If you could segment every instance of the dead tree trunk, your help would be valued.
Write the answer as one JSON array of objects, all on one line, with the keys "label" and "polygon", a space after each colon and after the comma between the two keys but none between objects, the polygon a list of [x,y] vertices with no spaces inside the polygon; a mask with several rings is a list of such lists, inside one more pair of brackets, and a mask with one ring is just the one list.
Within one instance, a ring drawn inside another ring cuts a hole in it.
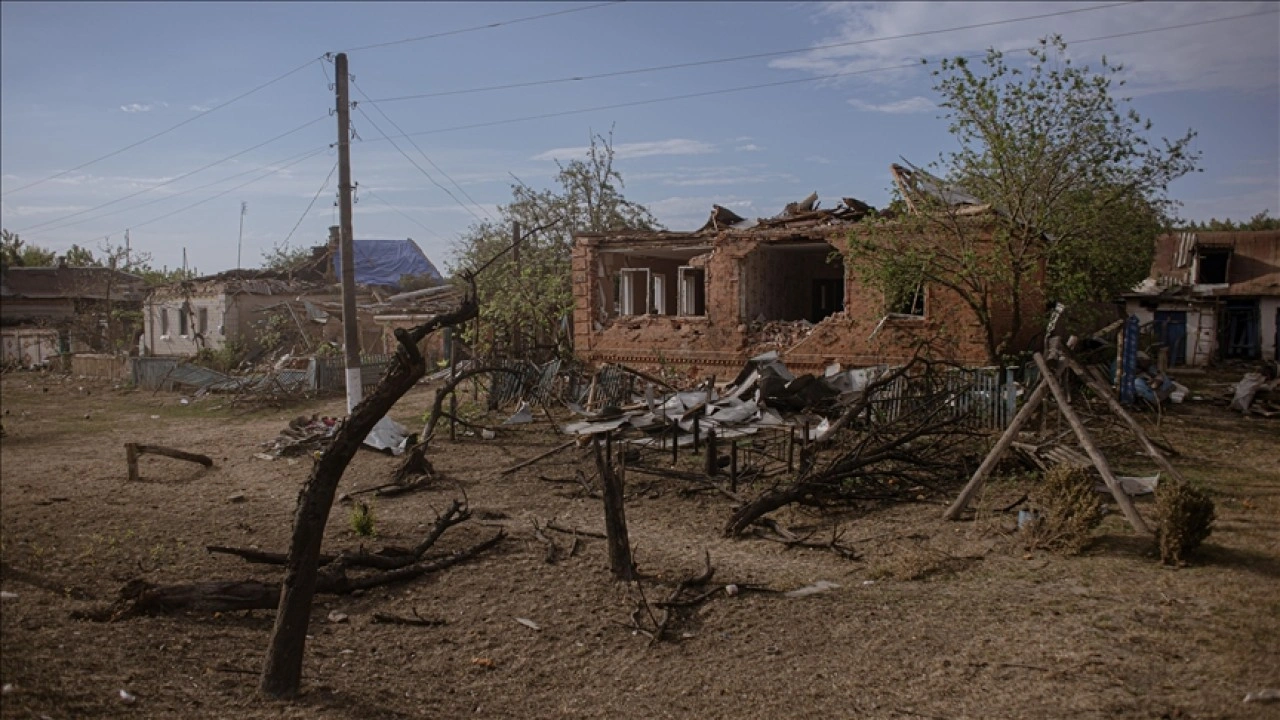
[{"label": "dead tree trunk", "polygon": [[607,543],[611,571],[615,578],[624,581],[632,581],[634,574],[634,567],[626,524],[624,504],[624,485],[623,480],[616,471],[611,462],[606,461],[601,450],[598,434],[593,440],[594,449],[597,465],[601,476]]},{"label": "dead tree trunk", "polygon": [[304,647],[316,586],[322,538],[338,483],[352,458],[371,430],[386,413],[426,373],[426,365],[416,345],[428,334],[442,327],[451,327],[469,320],[479,314],[473,286],[472,293],[455,312],[440,315],[413,329],[395,331],[400,347],[375,390],[352,411],[316,464],[299,494],[285,576],[281,589],[280,600],[260,683],[260,690],[269,697],[288,698],[296,694],[300,682]]}]

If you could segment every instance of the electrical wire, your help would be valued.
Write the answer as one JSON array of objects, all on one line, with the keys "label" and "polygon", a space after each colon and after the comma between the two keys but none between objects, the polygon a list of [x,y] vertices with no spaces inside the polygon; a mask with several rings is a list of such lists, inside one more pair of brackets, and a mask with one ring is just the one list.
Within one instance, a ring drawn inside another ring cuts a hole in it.
[{"label": "electrical wire", "polygon": [[392,204],[373,191],[366,188],[364,191],[367,195],[376,199],[411,222],[422,228],[431,235],[441,240],[445,239],[435,231],[429,227]]},{"label": "electrical wire", "polygon": [[824,50],[857,46],[879,42],[916,38],[967,30],[977,29],[1085,12],[1117,8],[1137,4],[1143,0],[1129,0],[1124,2],[1093,6],[946,28],[798,48],[679,63],[568,77],[407,95],[368,100],[371,102],[392,102],[479,93],[627,76],[646,73],[706,66],[789,55]]},{"label": "electrical wire", "polygon": [[458,205],[478,222],[483,222],[482,218],[469,207],[463,203],[446,187],[439,182],[399,146],[359,105],[355,104],[356,109],[384,139],[388,140],[396,150],[433,184],[444,192]]},{"label": "electrical wire", "polygon": [[[492,215],[481,205],[456,181],[426,154],[418,144],[410,137],[405,136],[409,142],[434,169],[447,180],[474,206],[492,221]],[[352,84],[361,95],[366,98],[366,102],[372,104],[375,108],[394,129],[403,135],[405,131],[375,102],[367,100],[367,94],[353,80]]]},{"label": "electrical wire", "polygon": [[462,34],[558,16],[570,14],[620,4],[626,0],[614,0],[581,7],[573,8],[503,21],[420,36],[391,41],[359,46],[342,51],[348,53],[397,45]]},{"label": "electrical wire", "polygon": [[293,75],[304,69],[320,58],[306,60],[303,64],[211,108],[156,133],[111,152],[41,179],[0,194],[0,196],[7,196],[31,188],[118,155],[158,138],[232,104]]},{"label": "electrical wire", "polygon": [[172,184],[258,149],[301,131],[325,119],[327,116],[321,116],[251,147],[222,158],[211,163],[135,192],[100,204],[96,206],[68,214],[58,218],[29,226],[18,231],[23,233],[50,225],[57,224],[69,219],[93,212]]},{"label": "electrical wire", "polygon": [[311,211],[319,197],[327,187],[338,167],[338,163],[336,161],[326,178],[311,200],[301,216],[286,237],[282,244],[286,246],[296,231],[303,221]]},{"label": "electrical wire", "polygon": [[[655,104],[680,100],[728,94],[752,90],[822,81],[880,72],[920,67],[921,62],[916,62],[822,75],[704,91],[547,113],[493,121],[488,121],[408,133],[402,136],[386,137],[387,140],[460,131],[601,111]],[[1067,41],[1069,46],[1201,26],[1215,23],[1276,14],[1278,9],[1146,29]],[[985,57],[987,52],[965,55],[965,59],[979,59]],[[1013,52],[1026,48],[1013,48],[1001,52]],[[372,139],[374,143],[382,139]]]},{"label": "electrical wire", "polygon": [[139,223],[132,224],[129,229],[136,229],[160,221],[189,210],[222,197],[235,191],[279,173],[310,158],[318,155],[328,150],[327,146],[313,152],[252,179],[194,203]]},{"label": "electrical wire", "polygon": [[47,233],[57,231],[91,222],[95,222],[121,213],[133,211],[158,203],[167,201],[221,184],[283,163],[327,149],[332,146],[325,146],[320,148],[315,148],[255,167],[197,186],[168,195],[150,200],[130,207],[121,208],[96,216],[49,228],[45,228],[37,232],[37,236]]}]

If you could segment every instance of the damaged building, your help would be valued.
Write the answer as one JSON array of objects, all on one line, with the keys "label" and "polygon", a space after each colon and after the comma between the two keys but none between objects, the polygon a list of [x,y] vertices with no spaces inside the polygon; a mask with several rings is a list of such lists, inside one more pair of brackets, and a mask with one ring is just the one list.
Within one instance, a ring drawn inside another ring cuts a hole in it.
[{"label": "damaged building", "polygon": [[[921,338],[947,338],[932,351],[940,359],[972,366],[988,363],[985,332],[972,311],[952,290],[927,282],[908,300],[888,305],[883,293],[867,284],[847,262],[848,238],[857,225],[872,218],[886,219],[892,229],[893,218],[849,197],[831,209],[820,209],[816,193],[771,218],[749,221],[717,205],[706,224],[693,232],[629,231],[576,235],[573,252],[574,336],[577,355],[587,363],[619,363],[648,368],[668,366],[705,374],[733,375],[748,358],[774,350],[788,367],[800,372],[818,372],[836,362],[854,368],[908,360]],[[971,197],[954,194],[945,198],[969,223],[993,225],[994,211]],[[1023,318],[1043,316],[1043,300],[1036,292],[1023,293]],[[1001,332],[1007,310],[993,313],[995,331]],[[894,165],[896,179],[912,172]],[[937,241],[922,235],[920,242]]]},{"label": "damaged building", "polygon": [[1177,233],[1157,237],[1151,275],[1125,297],[1126,312],[1150,327],[1172,366],[1202,366],[1225,360],[1280,360],[1277,336],[1280,332],[1280,230]]}]

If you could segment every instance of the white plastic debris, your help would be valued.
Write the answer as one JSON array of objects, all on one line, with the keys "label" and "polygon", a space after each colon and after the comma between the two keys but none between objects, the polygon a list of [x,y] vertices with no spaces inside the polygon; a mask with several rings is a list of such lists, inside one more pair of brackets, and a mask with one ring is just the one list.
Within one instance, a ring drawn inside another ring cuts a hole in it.
[{"label": "white plastic debris", "polygon": [[730,584],[725,586],[725,592],[729,597],[733,597],[739,594],[740,590],[736,584]]},{"label": "white plastic debris", "polygon": [[541,631],[541,626],[532,620],[526,618],[514,617],[515,621],[533,630],[537,631]]},{"label": "white plastic debris", "polygon": [[832,589],[838,589],[840,585],[831,581],[820,580],[810,585],[791,591],[784,593],[784,596],[790,598],[799,598],[826,592]]},{"label": "white plastic debris", "polygon": [[1254,692],[1250,692],[1245,695],[1243,702],[1248,703],[1268,703],[1280,701],[1280,689],[1265,689]]},{"label": "white plastic debris", "polygon": [[0,591],[0,599],[6,600],[18,598],[18,594],[12,592],[6,591]]},{"label": "white plastic debris", "polygon": [[133,694],[124,689],[120,689],[118,693],[120,700],[125,704],[133,704],[138,698]]},{"label": "white plastic debris", "polygon": [[531,408],[527,401],[521,401],[521,404],[514,414],[503,422],[504,425],[524,424],[531,423],[533,419]]},{"label": "white plastic debris", "polygon": [[402,454],[407,450],[408,436],[408,430],[404,426],[388,417],[384,416],[377,423],[365,439],[363,444],[376,450],[390,450],[393,455],[397,456]]},{"label": "white plastic debris", "polygon": [[486,429],[481,429],[481,437],[485,440],[492,440],[496,438],[496,434],[494,431]]},{"label": "white plastic debris", "polygon": [[11,683],[5,683],[0,689],[0,695],[7,695],[11,694],[14,690],[14,685]]}]

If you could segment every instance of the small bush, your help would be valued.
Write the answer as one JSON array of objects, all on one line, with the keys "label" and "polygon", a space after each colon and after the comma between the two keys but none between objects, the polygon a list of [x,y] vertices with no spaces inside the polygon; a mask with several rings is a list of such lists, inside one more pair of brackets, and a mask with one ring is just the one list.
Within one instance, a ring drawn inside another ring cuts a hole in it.
[{"label": "small bush", "polygon": [[1157,485],[1155,496],[1156,522],[1156,543],[1162,562],[1171,565],[1181,565],[1187,555],[1194,551],[1211,533],[1215,515],[1215,504],[1204,492],[1188,484],[1174,482]]},{"label": "small bush", "polygon": [[1087,546],[1091,538],[1091,531],[1101,523],[1103,516],[1103,506],[1094,488],[1094,480],[1081,469],[1058,465],[1047,471],[1040,487],[1032,496],[1040,517],[1023,525],[1019,530],[1029,549],[1044,549],[1073,554],[1078,553]]},{"label": "small bush", "polygon": [[375,519],[373,510],[370,506],[363,502],[358,502],[352,510],[351,519],[351,527],[356,534],[363,537],[370,537],[374,535],[375,527]]}]

